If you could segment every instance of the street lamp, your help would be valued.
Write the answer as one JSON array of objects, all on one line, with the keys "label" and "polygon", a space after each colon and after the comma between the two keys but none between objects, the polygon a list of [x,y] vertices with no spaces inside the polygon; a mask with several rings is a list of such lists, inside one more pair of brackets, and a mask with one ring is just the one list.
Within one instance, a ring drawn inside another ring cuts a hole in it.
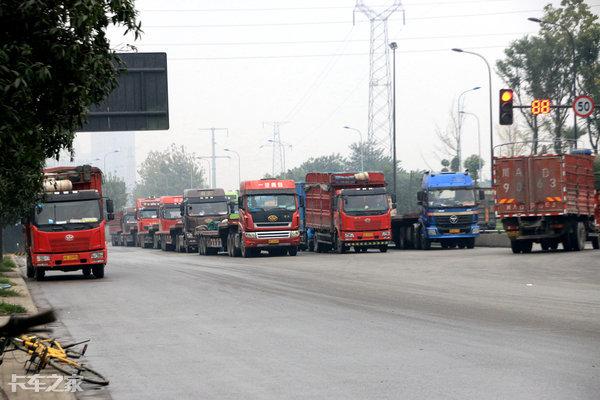
[{"label": "street lamp", "polygon": [[105,153],[103,163],[103,171],[106,171],[106,157],[111,154],[118,153],[119,153],[119,149],[115,150]]},{"label": "street lamp", "polygon": [[458,166],[460,171],[462,160],[462,120],[460,115],[461,103],[461,98],[466,94],[472,91],[480,90],[480,86],[477,86],[470,89],[464,91],[459,94],[457,104],[457,110],[459,114],[457,124],[458,122],[458,133],[457,146]]},{"label": "street lamp", "polygon": [[231,149],[225,148],[224,151],[233,153],[237,156],[238,160],[238,186],[240,185],[241,181],[241,160],[240,156],[238,152]]},{"label": "street lamp", "polygon": [[343,129],[351,130],[357,132],[359,135],[360,142],[359,143],[359,152],[361,167],[361,172],[364,172],[364,163],[363,144],[362,135],[361,131],[355,128],[348,126],[343,126]]},{"label": "street lamp", "polygon": [[482,172],[481,159],[482,161],[481,152],[481,141],[480,126],[480,122],[479,118],[476,114],[469,112],[463,111],[459,111],[460,114],[468,115],[472,116],[476,119],[477,123],[478,148],[478,172],[479,178],[481,178]]},{"label": "street lamp", "polygon": [[398,46],[396,42],[391,42],[389,45],[393,52],[393,56],[392,73],[393,77],[392,90],[392,139],[393,165],[393,199],[394,203],[396,202],[397,192],[396,194],[397,178],[397,165],[396,142],[396,65],[396,50]]},{"label": "street lamp", "polygon": [[[545,24],[554,26],[558,27],[564,31],[569,38],[571,46],[572,56],[572,63],[573,61],[572,70],[572,92],[571,90],[572,102],[576,97],[576,83],[577,75],[576,54],[576,50],[575,39],[572,33],[568,28],[563,25],[558,23],[545,20],[542,20],[538,18],[531,17],[527,20],[538,23],[542,25]],[[577,148],[578,131],[577,120],[577,115],[574,111],[573,118],[574,148]]]},{"label": "street lamp", "polygon": [[464,50],[459,48],[453,48],[452,51],[474,55],[478,57],[484,61],[487,67],[488,72],[489,106],[489,124],[490,146],[490,176],[492,176],[493,160],[493,125],[492,102],[492,77],[491,68],[489,63],[485,57],[478,53]]}]

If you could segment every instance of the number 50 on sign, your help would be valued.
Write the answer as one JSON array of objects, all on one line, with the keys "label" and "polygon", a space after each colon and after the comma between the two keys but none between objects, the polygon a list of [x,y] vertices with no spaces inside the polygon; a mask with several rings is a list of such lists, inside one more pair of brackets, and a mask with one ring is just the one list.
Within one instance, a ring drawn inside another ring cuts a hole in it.
[{"label": "number 50 on sign", "polygon": [[595,103],[591,97],[583,95],[584,96],[577,96],[573,102],[572,107],[574,111],[578,116],[582,118],[586,118],[590,116],[593,112],[595,107]]}]

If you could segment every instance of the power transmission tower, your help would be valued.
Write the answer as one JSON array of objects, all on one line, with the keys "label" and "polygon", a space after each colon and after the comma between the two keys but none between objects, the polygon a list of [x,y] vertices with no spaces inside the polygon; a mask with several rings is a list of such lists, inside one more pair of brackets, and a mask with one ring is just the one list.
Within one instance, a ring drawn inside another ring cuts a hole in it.
[{"label": "power transmission tower", "polygon": [[221,157],[215,155],[216,142],[215,139],[215,135],[216,131],[222,130],[228,132],[228,128],[218,128],[213,127],[209,128],[200,128],[199,131],[205,131],[207,130],[211,132],[211,150],[212,150],[210,158],[211,160],[211,168],[212,172],[211,177],[211,188],[217,188],[216,179],[217,172],[216,165],[216,159]]},{"label": "power transmission tower", "polygon": [[276,171],[283,173],[285,172],[285,149],[283,148],[284,144],[281,140],[280,131],[280,126],[284,124],[288,123],[288,121],[275,121],[271,122],[266,122],[262,125],[273,125],[273,134],[272,139],[268,140],[272,148],[272,175],[273,177],[277,176]]},{"label": "power transmission tower", "polygon": [[392,143],[391,114],[392,100],[388,37],[388,19],[393,13],[401,8],[401,0],[394,0],[392,4],[385,8],[368,7],[363,0],[357,0],[355,9],[365,14],[370,22],[370,68],[369,91],[368,124],[368,142],[373,143],[386,153],[392,155]]}]

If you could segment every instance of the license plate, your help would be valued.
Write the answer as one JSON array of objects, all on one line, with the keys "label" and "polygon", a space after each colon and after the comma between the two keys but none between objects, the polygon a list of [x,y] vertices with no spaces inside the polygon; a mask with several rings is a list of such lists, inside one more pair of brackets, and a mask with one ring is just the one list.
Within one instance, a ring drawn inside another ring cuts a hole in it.
[{"label": "license plate", "polygon": [[450,229],[449,232],[451,234],[457,234],[461,232],[461,230],[459,229]]},{"label": "license plate", "polygon": [[63,257],[63,261],[69,261],[78,260],[79,258],[77,254],[71,254],[67,255],[64,255]]},{"label": "license plate", "polygon": [[279,240],[275,239],[270,239],[269,241],[268,239],[268,244],[279,244]]},{"label": "license plate", "polygon": [[365,237],[373,237],[373,233],[371,232],[366,232],[362,235]]}]

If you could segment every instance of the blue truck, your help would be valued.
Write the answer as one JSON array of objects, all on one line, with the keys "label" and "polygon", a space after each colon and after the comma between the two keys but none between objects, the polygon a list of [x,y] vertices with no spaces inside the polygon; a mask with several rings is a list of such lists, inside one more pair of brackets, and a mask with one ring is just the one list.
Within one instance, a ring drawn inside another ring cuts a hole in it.
[{"label": "blue truck", "polygon": [[483,191],[476,189],[472,178],[468,172],[447,172],[433,173],[429,172],[423,175],[421,190],[417,194],[417,212],[392,216],[392,238],[397,248],[402,249],[430,249],[433,242],[439,243],[442,248],[475,248],[475,238],[479,235],[480,229],[478,225],[478,201],[484,197]]}]

